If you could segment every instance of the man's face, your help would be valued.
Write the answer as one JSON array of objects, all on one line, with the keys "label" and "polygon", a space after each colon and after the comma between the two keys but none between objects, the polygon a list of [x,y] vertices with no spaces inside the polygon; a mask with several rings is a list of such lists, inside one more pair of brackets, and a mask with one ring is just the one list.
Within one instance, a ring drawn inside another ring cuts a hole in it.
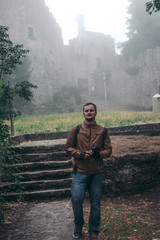
[{"label": "man's face", "polygon": [[94,120],[97,114],[97,111],[96,113],[95,109],[93,105],[87,105],[89,106],[85,106],[84,109],[83,113],[85,120],[90,121]]}]

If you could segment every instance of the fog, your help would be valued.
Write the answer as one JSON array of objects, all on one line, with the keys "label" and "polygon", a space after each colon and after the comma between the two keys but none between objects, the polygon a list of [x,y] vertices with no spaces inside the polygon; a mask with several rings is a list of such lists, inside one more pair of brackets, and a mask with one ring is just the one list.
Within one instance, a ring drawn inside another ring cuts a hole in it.
[{"label": "fog", "polygon": [[62,29],[62,36],[65,44],[69,44],[69,40],[77,37],[77,15],[84,15],[85,21],[85,27],[87,31],[98,32],[111,35],[115,39],[115,43],[126,41],[127,37],[126,38],[127,27],[126,22],[128,6],[129,5],[128,0],[116,1],[118,0],[93,0],[95,1],[89,0],[70,0],[66,1],[62,0],[45,0],[46,5],[48,6],[50,11],[56,19],[56,20]]},{"label": "fog", "polygon": [[[96,103],[100,111],[113,111],[122,110],[139,111],[143,110],[152,111],[152,106],[153,96],[159,93],[160,85],[160,50],[158,33],[160,29],[160,20],[158,15],[148,16],[145,10],[145,0],[140,3],[136,1],[140,5],[135,16],[142,18],[144,23],[139,26],[141,35],[134,35],[132,29],[134,24],[130,23],[130,32],[135,36],[130,40],[125,34],[126,26],[122,29],[118,24],[119,18],[121,11],[116,12],[115,7],[107,5],[108,10],[103,1],[99,1],[99,7],[94,3],[91,7],[91,1],[87,1],[86,6],[82,0],[81,3],[86,8],[77,10],[73,13],[68,10],[69,4],[64,8],[60,9],[62,12],[59,17],[57,11],[57,1],[51,5],[51,1],[37,0],[17,0],[13,2],[12,0],[0,0],[0,25],[5,25],[9,27],[9,33],[11,40],[15,43],[23,44],[25,48],[31,50],[27,57],[29,64],[23,63],[23,69],[17,68],[18,73],[11,77],[14,82],[19,75],[23,79],[25,74],[29,70],[28,80],[32,83],[37,85],[39,88],[34,90],[34,96],[31,103],[24,102],[22,107],[21,100],[17,98],[15,106],[26,113],[43,113],[66,112],[81,111],[81,107],[85,101],[92,101]],[[123,8],[123,24],[127,19],[126,6],[127,1],[121,1],[124,3]],[[123,44],[121,54],[117,53],[117,42],[122,40]],[[113,20],[106,20],[105,15],[114,16]],[[63,27],[61,18],[63,18],[63,22],[72,28]],[[71,26],[71,21],[76,27],[76,32]],[[67,15],[64,15],[63,9],[65,9]],[[143,32],[148,36],[144,38]],[[97,7],[97,15],[94,14]],[[73,19],[68,17],[70,14]],[[117,16],[113,15],[114,11]],[[50,10],[46,5],[50,6]],[[64,36],[67,32],[68,36]]]}]

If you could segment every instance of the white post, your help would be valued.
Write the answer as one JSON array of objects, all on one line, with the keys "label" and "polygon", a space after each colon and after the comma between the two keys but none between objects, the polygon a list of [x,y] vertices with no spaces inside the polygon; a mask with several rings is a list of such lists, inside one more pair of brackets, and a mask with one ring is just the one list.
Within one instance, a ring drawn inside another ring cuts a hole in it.
[{"label": "white post", "polygon": [[105,104],[105,109],[107,112],[107,97],[106,84],[106,76],[104,72],[102,72],[102,76],[104,83],[104,90]]}]

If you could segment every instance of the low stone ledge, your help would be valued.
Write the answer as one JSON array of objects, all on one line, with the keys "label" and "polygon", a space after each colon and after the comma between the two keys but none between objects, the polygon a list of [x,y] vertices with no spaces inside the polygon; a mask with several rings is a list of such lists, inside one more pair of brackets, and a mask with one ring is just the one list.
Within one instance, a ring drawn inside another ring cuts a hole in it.
[{"label": "low stone ledge", "polygon": [[115,127],[109,128],[111,132],[114,131],[121,131],[119,132],[126,131],[130,131],[128,130],[132,131],[130,130],[135,131],[144,130],[148,131],[146,130],[159,130],[160,132],[160,123],[154,123],[150,124],[144,124],[132,125],[119,127]]},{"label": "low stone ledge", "polygon": [[[111,136],[114,135],[137,135],[142,134],[152,136],[159,136],[160,134],[160,123],[156,123],[154,124],[148,124],[134,125],[130,126],[116,127],[108,128],[109,133]],[[9,142],[11,144],[19,144],[26,141],[36,141],[45,140],[62,139],[66,139],[68,135],[69,131],[65,131],[63,132],[54,132],[48,133],[30,134],[26,134],[14,136],[10,137]]]},{"label": "low stone ledge", "polygon": [[69,132],[53,132],[51,133],[47,133],[31,134],[25,134],[13,136],[9,138],[9,143],[12,144],[19,144],[23,142],[30,141],[36,141],[47,140],[62,139],[66,139],[68,135]]}]

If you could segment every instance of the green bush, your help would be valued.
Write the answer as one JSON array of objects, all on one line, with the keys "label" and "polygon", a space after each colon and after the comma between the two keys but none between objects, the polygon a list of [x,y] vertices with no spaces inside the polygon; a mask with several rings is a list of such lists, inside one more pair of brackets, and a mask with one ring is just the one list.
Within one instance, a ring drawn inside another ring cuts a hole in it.
[{"label": "green bush", "polygon": [[53,96],[53,100],[54,104],[59,105],[66,110],[70,111],[72,112],[76,106],[81,104],[82,100],[81,99],[80,93],[77,87],[75,86],[71,86],[63,85],[59,91],[55,92]]},{"label": "green bush", "polygon": [[76,111],[80,109],[80,111],[82,107],[81,105],[82,101],[80,93],[77,87],[75,86],[69,86],[63,85],[60,90],[55,92],[53,95],[53,102],[47,102],[35,107],[35,113],[42,114],[63,113],[66,112],[72,112]]},{"label": "green bush", "polygon": [[141,68],[142,67],[136,66],[131,66],[127,68],[126,67],[125,72],[129,75],[137,75],[139,71]]}]

